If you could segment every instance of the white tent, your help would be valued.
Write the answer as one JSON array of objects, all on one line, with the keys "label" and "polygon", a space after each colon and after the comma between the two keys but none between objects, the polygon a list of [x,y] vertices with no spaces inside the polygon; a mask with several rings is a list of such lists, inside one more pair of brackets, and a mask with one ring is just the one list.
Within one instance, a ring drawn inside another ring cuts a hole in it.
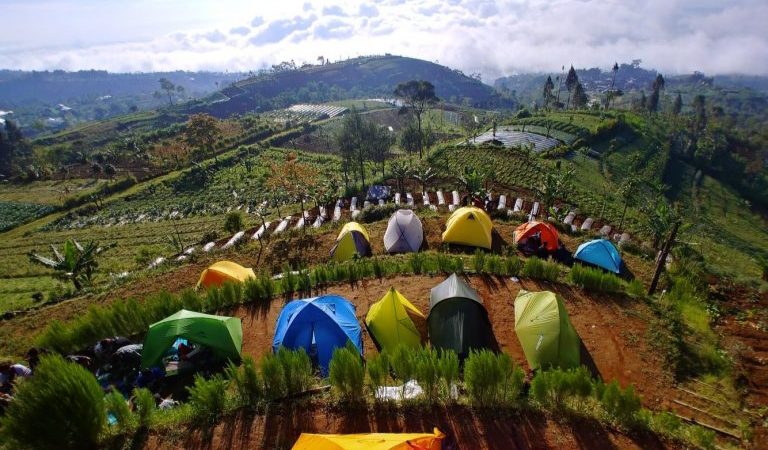
[{"label": "white tent", "polygon": [[412,210],[406,209],[400,209],[395,212],[388,221],[388,225],[384,237],[384,242],[385,250],[390,253],[405,252],[418,252],[422,244],[423,238],[423,229],[421,221]]}]

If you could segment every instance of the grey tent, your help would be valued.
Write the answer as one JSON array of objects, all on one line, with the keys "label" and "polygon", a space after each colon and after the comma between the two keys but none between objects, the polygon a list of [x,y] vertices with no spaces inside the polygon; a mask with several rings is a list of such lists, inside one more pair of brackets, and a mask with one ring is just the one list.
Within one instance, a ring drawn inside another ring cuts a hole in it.
[{"label": "grey tent", "polygon": [[469,354],[470,349],[492,348],[493,339],[491,327],[486,311],[477,292],[463,281],[455,273],[437,286],[431,289],[430,298],[430,307],[427,322],[430,341],[434,348],[454,350],[462,360]]},{"label": "grey tent", "polygon": [[422,244],[423,238],[423,229],[421,221],[413,211],[408,209],[400,209],[395,212],[388,221],[388,225],[384,237],[384,242],[385,250],[390,253],[413,252],[418,252]]}]

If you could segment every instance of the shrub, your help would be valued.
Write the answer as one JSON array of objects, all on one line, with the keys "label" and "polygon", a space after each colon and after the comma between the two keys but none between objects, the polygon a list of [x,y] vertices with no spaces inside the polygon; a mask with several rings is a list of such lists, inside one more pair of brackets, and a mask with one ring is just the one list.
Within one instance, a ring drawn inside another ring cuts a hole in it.
[{"label": "shrub", "polygon": [[485,263],[486,257],[485,252],[480,249],[476,249],[473,255],[472,260],[472,266],[475,272],[478,274],[484,273],[485,267]]},{"label": "shrub", "polygon": [[98,437],[104,426],[106,417],[102,390],[93,375],[80,365],[67,362],[59,356],[44,356],[36,369],[35,375],[17,386],[14,401],[10,402],[0,423],[0,430],[4,445],[20,448],[55,449],[94,449],[98,447]]},{"label": "shrub", "polygon": [[286,386],[285,376],[282,364],[274,354],[267,354],[262,358],[260,366],[261,376],[263,383],[265,397],[270,400],[278,399],[285,396]]},{"label": "shrub", "polygon": [[380,259],[379,258],[375,258],[371,260],[373,271],[373,272],[375,276],[377,279],[381,279],[383,277],[384,273],[384,268]]},{"label": "shrub", "polygon": [[619,424],[628,425],[632,423],[637,412],[640,411],[641,405],[640,399],[635,393],[634,388],[630,386],[622,390],[617,381],[615,379],[601,390],[599,400],[605,411],[608,416]]},{"label": "shrub", "polygon": [[358,349],[349,341],[345,347],[335,349],[329,367],[329,380],[333,389],[343,401],[355,402],[362,399],[364,382],[364,370]]},{"label": "shrub", "polygon": [[464,273],[464,261],[462,257],[458,256],[455,256],[453,262],[453,272],[454,272],[460,275]]},{"label": "shrub", "polygon": [[653,415],[650,423],[653,429],[658,433],[676,437],[683,424],[680,418],[674,414],[667,412],[661,412],[661,413]]},{"label": "shrub", "polygon": [[243,298],[244,302],[261,302],[264,298],[264,290],[259,278],[247,278],[243,284]]},{"label": "shrub", "polygon": [[287,294],[292,294],[296,289],[298,285],[298,279],[297,275],[293,272],[290,266],[284,264],[283,268],[283,272],[281,282],[281,287],[282,293]]},{"label": "shrub", "polygon": [[714,431],[708,430],[700,426],[691,426],[688,430],[689,439],[696,444],[702,448],[709,450],[716,448],[715,443],[715,435]]},{"label": "shrub", "polygon": [[559,264],[551,261],[545,261],[535,257],[531,257],[526,260],[521,274],[526,277],[556,282],[559,276],[560,268]]},{"label": "shrub", "polygon": [[440,377],[439,357],[438,352],[430,348],[424,348],[416,350],[412,350],[412,355],[413,373],[417,381],[424,392],[429,403],[434,403],[438,396],[438,392]]},{"label": "shrub", "polygon": [[235,282],[227,281],[222,285],[220,293],[221,293],[221,302],[223,307],[230,307],[241,303],[242,297],[242,286],[240,282]]},{"label": "shrub", "polygon": [[451,350],[445,350],[440,352],[438,363],[439,373],[444,383],[443,399],[446,400],[451,398],[451,392],[454,385],[459,376],[459,363],[457,354]]},{"label": "shrub", "polygon": [[111,416],[115,419],[118,429],[123,433],[128,431],[133,426],[133,416],[125,398],[119,391],[112,391],[104,397],[107,417]]},{"label": "shrub", "polygon": [[583,367],[578,368],[565,371],[561,369],[555,369],[539,372],[533,380],[531,386],[531,394],[533,399],[543,406],[552,407],[556,409],[562,408],[566,399],[570,397],[574,397],[578,398],[580,402],[591,394],[592,390],[591,378],[588,371]]},{"label": "shrub", "polygon": [[245,356],[240,367],[236,366],[234,363],[230,362],[226,370],[227,376],[235,386],[241,405],[253,407],[262,399],[264,394],[263,385],[253,358]]},{"label": "shrub", "polygon": [[201,297],[198,293],[191,289],[185,289],[180,295],[180,299],[184,309],[191,311],[203,312],[203,302]]},{"label": "shrub", "polygon": [[311,387],[313,378],[311,360],[302,347],[296,350],[291,350],[281,346],[276,355],[277,359],[282,367],[285,381],[285,385],[288,396],[305,391]]},{"label": "shrub", "polygon": [[620,291],[622,286],[621,280],[613,274],[607,273],[597,268],[588,267],[580,264],[575,264],[571,269],[569,275],[569,279],[575,284],[588,291],[605,292],[611,293]]},{"label": "shrub", "polygon": [[226,216],[224,226],[224,230],[230,233],[236,233],[244,228],[244,217],[241,211],[230,211]]},{"label": "shrub", "polygon": [[488,350],[474,351],[473,349],[465,362],[464,373],[464,380],[470,400],[475,406],[486,407],[506,404],[516,400],[522,389],[524,377],[523,371],[513,363],[512,359],[506,354],[495,354]]},{"label": "shrub", "polygon": [[213,425],[224,411],[225,406],[227,381],[219,375],[206,380],[203,376],[196,375],[194,385],[186,389],[189,391],[189,403],[196,419],[202,423],[208,425]]},{"label": "shrub", "polygon": [[138,426],[143,429],[147,429],[151,424],[156,408],[155,400],[151,391],[145,388],[134,389],[132,397],[138,421]]},{"label": "shrub", "polygon": [[368,373],[369,387],[372,393],[375,395],[379,387],[385,386],[389,373],[389,357],[385,350],[381,353],[369,358],[366,364],[366,368]]},{"label": "shrub", "polygon": [[455,270],[455,266],[454,262],[450,256],[443,253],[439,253],[436,255],[437,271],[445,274],[453,272]]},{"label": "shrub", "polygon": [[362,210],[360,216],[360,222],[365,223],[369,223],[378,221],[389,218],[393,214],[397,208],[395,204],[386,204],[382,206],[373,206]]},{"label": "shrub", "polygon": [[501,276],[505,274],[504,267],[502,263],[501,257],[497,255],[487,255],[485,263],[485,272],[492,275],[497,275]]}]

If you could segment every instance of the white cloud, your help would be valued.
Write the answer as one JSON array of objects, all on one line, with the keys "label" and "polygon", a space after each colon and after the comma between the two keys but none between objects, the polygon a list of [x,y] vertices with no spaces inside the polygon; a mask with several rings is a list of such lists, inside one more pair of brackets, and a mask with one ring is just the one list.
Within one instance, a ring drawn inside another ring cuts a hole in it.
[{"label": "white cloud", "polygon": [[707,73],[745,73],[768,74],[768,33],[765,26],[768,8],[764,0],[736,0],[726,3],[711,0],[645,0],[628,5],[618,1],[578,0],[447,0],[386,0],[362,3],[351,0],[258,2],[235,0],[213,6],[202,0],[169,0],[165,2],[104,0],[84,3],[66,0],[54,4],[40,0],[6,0],[13,4],[4,7],[4,33],[0,38],[0,67],[28,69],[71,69],[102,68],[115,71],[182,69],[249,70],[288,60],[313,62],[321,54],[333,60],[358,55],[392,53],[434,60],[468,72],[482,72],[485,80],[517,71],[556,71],[563,65],[606,68],[614,62],[641,58],[644,65],[669,73],[701,70]]}]

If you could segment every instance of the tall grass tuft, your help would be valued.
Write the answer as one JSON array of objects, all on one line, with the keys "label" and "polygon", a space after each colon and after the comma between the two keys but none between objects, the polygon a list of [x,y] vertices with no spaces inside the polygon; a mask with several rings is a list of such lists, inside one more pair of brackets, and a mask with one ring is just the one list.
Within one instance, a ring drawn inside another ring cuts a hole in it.
[{"label": "tall grass tuft", "polygon": [[209,379],[196,375],[194,385],[186,389],[189,391],[189,403],[195,417],[199,421],[204,424],[209,426],[214,425],[225,409],[227,381],[219,375],[217,375]]},{"label": "tall grass tuft", "polygon": [[554,262],[542,260],[536,257],[531,257],[526,260],[521,273],[525,277],[549,281],[557,281],[560,271],[560,265]]},{"label": "tall grass tuft", "polygon": [[459,363],[457,354],[452,350],[444,350],[440,352],[438,363],[439,372],[444,384],[443,389],[441,393],[443,400],[448,400],[452,398],[452,393],[453,387],[459,377]]},{"label": "tall grass tuft", "polygon": [[283,294],[291,294],[295,292],[298,285],[298,278],[296,274],[292,270],[290,266],[286,264],[283,267],[283,272],[281,282],[281,289]]},{"label": "tall grass tuft", "polygon": [[425,255],[422,253],[410,253],[408,260],[409,268],[413,274],[418,275],[422,274],[424,270],[425,260]]},{"label": "tall grass tuft", "polygon": [[507,276],[519,276],[523,267],[523,262],[515,255],[511,255],[504,258],[503,261],[504,271]]},{"label": "tall grass tuft", "polygon": [[506,275],[503,264],[501,258],[497,255],[487,255],[485,262],[484,271],[488,274],[501,276]]},{"label": "tall grass tuft", "polygon": [[349,340],[345,347],[335,349],[329,366],[329,380],[333,389],[342,401],[351,402],[357,402],[362,400],[364,381],[364,370],[361,358],[358,350]]},{"label": "tall grass tuft", "polygon": [[503,354],[498,355],[486,349],[478,351],[473,350],[465,361],[464,374],[464,379],[470,401],[475,405],[481,407],[488,407],[507,404],[516,401],[522,389],[524,376],[522,369],[514,365],[509,355]]},{"label": "tall grass tuft", "polygon": [[645,288],[642,283],[639,279],[633,279],[627,283],[626,288],[626,293],[630,296],[634,298],[644,298],[646,293]]},{"label": "tall grass tuft", "polygon": [[106,422],[106,415],[102,390],[94,376],[81,366],[67,362],[59,356],[44,356],[37,368],[34,376],[17,386],[14,399],[8,406],[2,419],[0,435],[5,446],[18,448],[55,449],[94,449],[98,448],[100,434]]},{"label": "tall grass tuft", "polygon": [[151,391],[145,388],[135,388],[132,396],[137,418],[138,426],[143,429],[149,429],[156,411],[156,406],[154,397]]},{"label": "tall grass tuft", "polygon": [[580,401],[589,396],[592,391],[592,385],[591,378],[588,371],[583,367],[577,369],[567,370],[555,369],[539,372],[533,380],[531,386],[531,394],[532,398],[545,407],[551,407],[555,409],[561,409],[564,405],[567,398],[576,397]]}]

